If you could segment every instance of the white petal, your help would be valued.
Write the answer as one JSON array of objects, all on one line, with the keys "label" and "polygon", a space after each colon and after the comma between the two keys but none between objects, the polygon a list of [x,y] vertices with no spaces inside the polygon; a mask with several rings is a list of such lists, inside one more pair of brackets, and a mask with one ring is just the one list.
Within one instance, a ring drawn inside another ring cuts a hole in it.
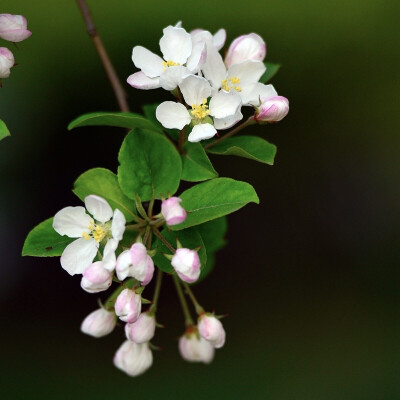
[{"label": "white petal", "polygon": [[263,61],[265,57],[266,53],[266,46],[264,40],[258,35],[254,33],[250,33],[252,34],[243,35],[235,39],[232,43],[229,48],[225,59],[225,63],[228,67],[234,64],[237,64],[247,60],[256,60]]},{"label": "white petal", "polygon": [[132,60],[135,66],[143,71],[145,75],[151,78],[155,78],[160,76],[163,70],[163,62],[162,58],[141,46],[134,46],[132,54]]},{"label": "white petal", "polygon": [[236,113],[232,116],[227,117],[222,119],[214,118],[214,127],[218,130],[228,129],[229,128],[233,126],[243,118],[243,116],[241,112],[241,107],[238,107]]},{"label": "white petal", "polygon": [[118,256],[116,268],[116,272],[119,280],[123,280],[127,277],[129,273],[129,269],[132,264],[132,258],[131,260],[130,250],[125,250]]},{"label": "white petal", "polygon": [[165,90],[171,91],[175,89],[179,85],[183,78],[185,76],[189,74],[189,70],[183,66],[173,66],[167,68],[163,72],[160,77],[160,86]]},{"label": "white petal", "polygon": [[54,217],[53,223],[53,227],[58,234],[62,235],[66,235],[73,238],[78,238],[82,237],[82,233],[89,233],[90,231],[89,227],[91,223],[91,218],[86,212],[85,208],[81,206],[76,207],[68,207],[64,208],[57,213]]},{"label": "white petal", "polygon": [[239,94],[234,90],[227,92],[221,90],[220,92],[211,98],[209,105],[210,115],[219,118],[223,118],[234,115],[236,111],[241,103],[241,98]]},{"label": "white petal", "polygon": [[205,124],[199,124],[194,126],[188,138],[189,142],[200,142],[198,141],[209,139],[213,137],[217,132],[213,125],[207,123]]},{"label": "white petal", "polygon": [[103,223],[109,221],[113,215],[112,209],[106,200],[101,197],[94,195],[90,195],[85,198],[85,206],[91,215],[93,215],[94,219]]},{"label": "white petal", "polygon": [[125,217],[119,209],[115,209],[113,216],[112,224],[111,227],[112,237],[118,241],[122,240],[123,234],[124,234],[126,221]]},{"label": "white petal", "polygon": [[167,61],[172,61],[181,65],[185,64],[192,51],[192,42],[190,34],[186,32],[183,28],[168,26],[163,31],[164,35],[160,40],[160,48],[164,58]]},{"label": "white petal", "polygon": [[194,45],[193,48],[192,52],[190,56],[187,61],[187,68],[193,73],[197,73],[204,65],[206,61],[207,57],[207,47],[205,42],[199,42]]},{"label": "white petal", "polygon": [[144,90],[155,89],[160,87],[160,85],[159,78],[150,78],[145,75],[142,71],[139,71],[129,76],[127,80],[128,84],[135,88]]},{"label": "white petal", "polygon": [[273,85],[271,84],[266,85],[260,84],[259,85],[259,96],[262,102],[268,99],[268,98],[278,96],[278,94]]},{"label": "white petal", "polygon": [[266,70],[264,63],[260,61],[249,60],[241,63],[232,65],[228,70],[228,77],[236,77],[240,79],[240,84],[253,83],[258,82],[258,81]]},{"label": "white petal", "polygon": [[118,246],[118,240],[114,239],[109,239],[106,244],[103,253],[103,260],[102,260],[104,268],[110,272],[114,270],[116,265],[116,257],[115,252]]},{"label": "white petal", "polygon": [[175,25],[175,27],[180,28],[182,27],[182,21],[178,21]]},{"label": "white petal", "polygon": [[202,29],[196,29],[190,32],[192,39],[192,43],[195,44],[200,42],[204,42],[212,44],[213,40],[213,37],[210,32]]},{"label": "white petal", "polygon": [[161,124],[166,128],[171,129],[177,129],[181,130],[183,127],[191,122],[191,118],[189,112],[183,104],[170,101],[167,101],[162,103],[157,107],[156,112],[156,117]]},{"label": "white petal", "polygon": [[242,99],[243,105],[248,105],[259,106],[263,101],[268,99],[268,98],[277,96],[277,92],[271,84],[267,85],[258,82],[254,84],[244,84],[240,93]]},{"label": "white petal", "polygon": [[207,80],[201,77],[193,75],[189,75],[188,77],[184,78],[179,86],[186,103],[191,106],[201,104],[203,100],[208,98],[211,94],[211,87]]},{"label": "white petal", "polygon": [[225,29],[219,29],[213,36],[213,44],[215,48],[219,51],[224,45],[226,40],[226,33]]},{"label": "white petal", "polygon": [[96,255],[98,246],[97,242],[92,238],[88,240],[81,238],[74,241],[67,246],[61,256],[60,260],[62,268],[66,270],[70,275],[81,274],[90,266],[92,262]]},{"label": "white petal", "polygon": [[215,47],[211,44],[207,42],[207,59],[203,69],[204,76],[210,81],[212,86],[218,90],[221,86],[221,82],[226,76],[226,69],[222,58]]}]

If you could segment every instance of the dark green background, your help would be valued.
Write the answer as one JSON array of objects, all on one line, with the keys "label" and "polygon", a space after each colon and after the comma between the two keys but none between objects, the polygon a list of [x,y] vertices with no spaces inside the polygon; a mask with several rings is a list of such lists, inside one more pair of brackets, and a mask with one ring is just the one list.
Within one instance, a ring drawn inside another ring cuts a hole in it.
[{"label": "dark green background", "polygon": [[[96,297],[81,291],[78,277],[72,278],[60,268],[58,259],[20,258],[20,253],[26,233],[37,223],[55,214],[61,207],[80,204],[70,190],[76,177],[88,168],[103,166],[116,171],[117,153],[125,131],[108,128],[82,128],[68,133],[65,126],[75,117],[85,112],[118,109],[74,1],[2,0],[0,12],[26,15],[34,35],[16,48],[2,40],[0,46],[12,47],[18,64],[0,91],[0,116],[8,125],[13,137],[0,141],[1,209],[0,251],[1,257],[0,302],[2,320],[0,334],[0,391],[1,399],[108,399],[112,398],[177,399],[370,400],[399,398],[400,337],[399,208],[399,108],[400,104],[399,31],[400,3],[396,0],[339,0],[332,2],[282,0],[278,2],[211,1],[207,2],[106,0],[89,1],[96,23],[123,82],[135,70],[130,58],[133,45],[141,44],[157,52],[163,27],[181,20],[189,31],[200,26],[214,32],[222,26],[228,31],[228,43],[242,33],[257,32],[268,42],[267,60],[284,64],[273,82],[279,94],[289,97],[291,110],[285,120],[274,126],[248,128],[249,133],[261,135],[279,146],[274,168],[246,160],[213,156],[219,174],[252,182],[261,198],[261,206],[251,205],[229,217],[229,246],[219,253],[214,273],[194,290],[206,309],[229,314],[224,320],[228,341],[210,366],[187,364],[177,354],[177,339],[184,329],[173,287],[169,281],[162,289],[159,319],[168,327],[158,332],[154,343],[163,346],[163,351],[155,353],[154,367],[141,377],[131,380],[112,366],[112,356],[124,337],[121,328],[105,339],[95,340],[79,333],[80,322],[96,305]],[[139,111],[142,103],[170,99],[163,91],[138,92],[125,84],[132,110]]]}]

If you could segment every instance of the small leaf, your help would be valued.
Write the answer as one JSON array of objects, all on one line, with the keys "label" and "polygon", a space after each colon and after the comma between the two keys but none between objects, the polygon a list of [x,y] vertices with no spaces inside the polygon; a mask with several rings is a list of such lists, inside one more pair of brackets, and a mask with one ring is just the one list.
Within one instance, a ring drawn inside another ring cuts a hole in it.
[{"label": "small leaf", "polygon": [[276,146],[261,138],[256,136],[246,136],[231,137],[211,147],[207,150],[209,153],[223,155],[236,155],[270,165],[273,165],[276,152]]},{"label": "small leaf", "polygon": [[49,218],[41,223],[31,230],[26,239],[22,251],[22,256],[50,257],[53,256],[61,256],[66,246],[77,239],[74,238],[70,238],[66,236],[62,236],[57,233],[52,226],[53,222],[53,218]]},{"label": "small leaf", "polygon": [[[160,234],[169,242],[172,247],[176,249],[176,240],[179,240],[184,248],[188,248],[194,250],[200,246],[198,253],[202,268],[207,264],[207,254],[205,246],[201,236],[195,228],[191,228],[176,232],[170,231],[166,227]],[[158,238],[153,242],[153,248],[157,248],[157,252],[153,259],[156,266],[166,273],[172,273],[174,270],[170,261],[162,254],[171,254],[171,250]]]},{"label": "small leaf", "polygon": [[279,70],[281,66],[280,64],[272,63],[268,62],[264,62],[265,65],[267,69],[261,77],[260,80],[261,83],[267,83]]},{"label": "small leaf", "polygon": [[179,135],[179,130],[175,129],[168,129],[162,126],[162,124],[157,120],[156,115],[156,109],[160,103],[157,103],[153,104],[144,105],[143,110],[145,117],[149,120],[161,130],[166,132],[174,141],[178,141]]},{"label": "small leaf", "polygon": [[109,126],[127,128],[133,129],[136,128],[145,128],[160,131],[159,127],[154,124],[146,118],[139,114],[127,112],[93,112],[81,116],[72,121],[68,126],[68,131],[78,127],[89,126]]},{"label": "small leaf", "polygon": [[108,169],[100,168],[94,168],[85,172],[78,177],[74,184],[73,192],[83,201],[87,195],[96,195],[102,197],[109,203],[113,210],[117,208],[123,213],[127,221],[128,222],[133,220],[132,213],[136,214],[135,210],[135,202],[124,195],[119,185],[117,175]]},{"label": "small leaf", "polygon": [[205,151],[200,143],[196,143],[186,142],[184,148],[185,153],[181,156],[182,158],[182,175],[181,179],[186,181],[193,182],[202,181],[218,177],[218,173],[214,169]]},{"label": "small leaf", "polygon": [[5,123],[0,119],[0,140],[4,139],[5,137],[10,136],[10,133]]},{"label": "small leaf", "polygon": [[258,197],[253,187],[248,183],[234,180],[229,178],[217,178],[196,185],[181,194],[182,204],[188,214],[186,220],[182,223],[177,225],[171,226],[170,229],[179,230],[192,226],[198,225],[203,223],[223,216],[233,212],[239,209],[250,202],[259,203]]},{"label": "small leaf", "polygon": [[178,188],[181,176],[182,164],[180,156],[173,144],[164,136],[150,130],[136,129],[127,135],[123,143],[118,157],[120,165],[118,169],[118,180],[122,190],[129,198],[134,199],[135,193],[139,195],[142,201],[147,201],[151,199],[154,190],[155,198],[167,197],[174,194]]}]

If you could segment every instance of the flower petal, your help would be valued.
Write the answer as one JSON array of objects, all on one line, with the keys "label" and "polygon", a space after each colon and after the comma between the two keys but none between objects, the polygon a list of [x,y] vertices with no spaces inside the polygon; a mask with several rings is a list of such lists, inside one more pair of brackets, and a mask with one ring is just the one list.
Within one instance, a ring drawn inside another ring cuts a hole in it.
[{"label": "flower petal", "polygon": [[181,66],[173,66],[167,68],[163,72],[160,77],[160,86],[164,89],[170,91],[174,90],[178,86],[182,80],[184,76],[189,74],[188,68]]},{"label": "flower petal", "polygon": [[90,230],[89,227],[91,223],[91,218],[86,212],[85,208],[81,206],[76,207],[66,207],[61,210],[54,216],[53,223],[53,227],[58,234],[62,235],[66,235],[72,238],[80,238],[84,232],[89,234]]},{"label": "flower petal", "polygon": [[213,125],[207,123],[205,124],[199,124],[194,126],[190,134],[189,133],[188,141],[193,142],[200,142],[198,141],[209,139],[213,137],[217,132]]},{"label": "flower petal", "polygon": [[192,52],[190,56],[187,61],[187,68],[193,73],[198,73],[205,63],[207,58],[207,47],[205,42],[199,42],[194,45],[193,48]]},{"label": "flower petal", "polygon": [[114,270],[116,265],[116,257],[115,252],[118,246],[118,240],[112,238],[108,240],[104,248],[103,255],[103,266],[106,270],[110,272]]},{"label": "flower petal", "polygon": [[122,240],[123,235],[125,230],[126,219],[122,213],[119,209],[115,209],[113,216],[112,224],[111,227],[112,237],[118,241]]},{"label": "flower petal", "polygon": [[234,90],[227,92],[222,90],[211,98],[209,105],[210,115],[219,118],[223,118],[234,115],[236,111],[240,105],[242,101],[240,95]]},{"label": "flower petal", "polygon": [[234,64],[237,64],[247,60],[256,60],[263,61],[265,57],[266,53],[266,46],[264,41],[258,34],[252,33],[247,35],[243,35],[235,39],[229,47],[227,55],[225,59],[225,64],[229,67]]},{"label": "flower petal", "polygon": [[225,43],[226,39],[226,33],[225,29],[219,29],[213,36],[213,44],[214,46],[218,51],[222,49]]},{"label": "flower petal", "polygon": [[218,130],[228,129],[229,128],[233,126],[243,118],[243,116],[241,112],[241,108],[240,105],[234,115],[224,118],[218,119],[220,118],[214,118],[214,127]]},{"label": "flower petal", "polygon": [[81,274],[92,264],[92,262],[96,255],[98,246],[97,242],[92,238],[88,240],[83,238],[79,238],[71,243],[65,248],[60,260],[62,268],[66,270],[70,275]]},{"label": "flower petal", "polygon": [[193,75],[189,75],[183,79],[179,87],[181,91],[186,103],[191,106],[201,104],[203,100],[208,98],[211,94],[211,87],[208,81],[201,77]]},{"label": "flower petal", "polygon": [[133,87],[137,89],[139,89],[146,90],[159,88],[160,86],[159,78],[150,78],[145,75],[142,71],[139,71],[129,76],[127,80],[127,83]]},{"label": "flower petal", "polygon": [[160,76],[163,70],[163,62],[162,58],[141,46],[134,46],[132,53],[132,60],[135,66],[143,71],[146,76],[150,78],[155,78]]},{"label": "flower petal", "polygon": [[118,257],[116,267],[116,272],[119,280],[124,280],[129,274],[129,269],[132,264],[132,258],[131,260],[130,250],[124,250]]},{"label": "flower petal", "polygon": [[258,81],[266,70],[264,63],[260,61],[249,60],[241,63],[232,65],[228,70],[228,77],[235,77],[240,78],[240,84],[242,85],[248,83],[254,83]]},{"label": "flower petal", "polygon": [[93,215],[94,219],[103,223],[109,221],[113,215],[112,209],[106,200],[98,196],[94,195],[90,195],[85,198],[85,205],[90,214]]},{"label": "flower petal", "polygon": [[166,128],[171,129],[177,129],[181,130],[183,127],[191,122],[191,118],[189,112],[183,104],[170,101],[167,101],[162,103],[157,107],[156,112],[156,117],[159,122]]},{"label": "flower petal", "polygon": [[258,106],[264,101],[271,97],[274,97],[278,95],[272,84],[266,85],[258,82],[251,85],[243,85],[241,95],[243,104],[249,105]]},{"label": "flower petal", "polygon": [[207,42],[207,59],[203,69],[204,76],[210,81],[212,86],[218,90],[221,86],[221,82],[226,76],[226,69],[223,60],[221,56],[215,47],[211,43]]},{"label": "flower petal", "polygon": [[167,26],[163,31],[164,35],[160,40],[160,48],[164,58],[167,61],[172,61],[181,65],[185,64],[192,51],[192,42],[190,34],[184,29],[179,27]]}]

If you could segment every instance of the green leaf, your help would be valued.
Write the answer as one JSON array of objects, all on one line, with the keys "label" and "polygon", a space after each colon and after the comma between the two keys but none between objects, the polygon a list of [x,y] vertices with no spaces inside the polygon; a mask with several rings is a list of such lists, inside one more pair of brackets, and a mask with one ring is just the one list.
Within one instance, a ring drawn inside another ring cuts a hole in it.
[{"label": "green leaf", "polygon": [[83,201],[87,195],[95,195],[105,198],[113,209],[118,208],[124,215],[127,221],[128,222],[133,220],[132,214],[136,213],[135,202],[127,197],[122,191],[119,185],[117,175],[108,169],[100,168],[95,168],[87,171],[78,177],[74,184],[73,192]]},{"label": "green leaf", "polygon": [[[207,264],[207,254],[205,245],[199,232],[194,227],[177,232],[170,231],[166,227],[161,233],[164,238],[169,242],[172,247],[176,249],[177,245],[176,241],[177,237],[184,248],[195,249],[199,247],[201,248],[198,252],[202,268]],[[162,253],[169,254],[173,252],[158,238],[154,241],[153,248],[157,248],[157,253],[153,258],[154,264],[163,271],[167,273],[172,273],[174,270],[170,261]]]},{"label": "green leaf", "polygon": [[211,147],[207,150],[209,153],[223,155],[235,155],[251,159],[266,164],[273,165],[276,152],[276,146],[261,138],[256,136],[246,136],[231,137]]},{"label": "green leaf", "polygon": [[74,238],[70,238],[66,236],[62,236],[57,233],[52,226],[53,222],[53,218],[49,218],[41,223],[31,230],[26,239],[22,251],[22,256],[50,257],[51,256],[61,256],[66,246],[77,239]]},{"label": "green leaf", "polygon": [[182,175],[181,179],[186,181],[193,182],[202,181],[218,177],[218,173],[214,169],[203,147],[200,143],[196,143],[186,142],[184,148],[185,153],[181,156],[182,158]]},{"label": "green leaf", "polygon": [[143,105],[143,110],[145,117],[149,120],[161,130],[166,132],[174,141],[178,141],[179,135],[179,130],[175,129],[168,129],[162,126],[162,124],[157,120],[156,115],[156,108],[158,107],[159,103],[155,103],[153,104]]},{"label": "green leaf", "polygon": [[68,131],[78,127],[89,126],[110,126],[134,129],[135,128],[145,128],[160,131],[159,127],[144,117],[139,114],[127,112],[93,112],[81,116],[72,121],[68,126]]},{"label": "green leaf", "polygon": [[261,77],[259,81],[262,83],[266,83],[270,80],[271,80],[274,75],[278,72],[281,66],[280,64],[272,63],[268,62],[264,62],[265,65],[267,69]]},{"label": "green leaf", "polygon": [[180,180],[182,168],[182,164],[180,156],[173,144],[164,136],[150,130],[140,129],[136,129],[127,135],[123,143],[118,157],[120,165],[118,169],[118,178],[121,189],[129,198],[133,199],[136,193],[140,196],[142,201],[147,201],[151,199],[153,191],[156,198],[167,197],[174,194],[178,188]]},{"label": "green leaf", "polygon": [[4,139],[5,137],[10,136],[10,133],[5,123],[0,119],[0,140]]},{"label": "green leaf", "polygon": [[217,178],[196,185],[181,194],[182,204],[188,214],[186,220],[180,224],[169,227],[174,230],[180,230],[192,226],[198,225],[231,213],[239,209],[250,202],[259,203],[258,197],[253,187],[248,183],[234,180],[229,178]]}]

